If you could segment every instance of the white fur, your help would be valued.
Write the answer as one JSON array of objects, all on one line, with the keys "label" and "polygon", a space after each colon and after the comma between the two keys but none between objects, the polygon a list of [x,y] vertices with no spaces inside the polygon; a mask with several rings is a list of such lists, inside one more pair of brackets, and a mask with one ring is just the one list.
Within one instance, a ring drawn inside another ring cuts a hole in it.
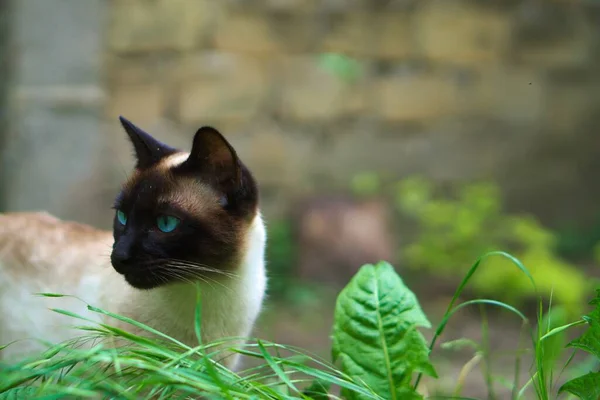
[{"label": "white fur", "polygon": [[[7,343],[17,339],[38,338],[53,342],[59,342],[80,334],[67,326],[78,322],[49,311],[49,307],[66,309],[88,317],[99,317],[86,310],[85,304],[75,299],[65,298],[48,298],[34,297],[32,293],[45,291],[76,295],[92,305],[131,317],[171,336],[190,346],[198,345],[194,330],[194,314],[196,302],[195,285],[184,283],[174,284],[150,290],[139,290],[132,287],[110,266],[107,259],[102,268],[91,271],[74,287],[67,287],[58,280],[45,282],[34,276],[26,280],[9,279],[0,264],[0,342]],[[202,298],[202,340],[208,342],[227,337],[248,336],[261,310],[267,283],[264,259],[264,252],[266,241],[266,230],[259,212],[252,223],[247,237],[246,250],[242,263],[234,272],[236,276],[215,282],[211,281],[201,284]],[[39,350],[44,347],[33,341],[25,340],[0,352],[0,359],[19,357]],[[237,363],[237,356],[232,356],[223,362],[233,368]]]},{"label": "white fur", "polygon": [[167,168],[171,168],[177,166],[181,164],[188,159],[188,158],[190,154],[187,152],[179,152],[177,153],[172,155],[168,157],[161,162],[161,165]]}]

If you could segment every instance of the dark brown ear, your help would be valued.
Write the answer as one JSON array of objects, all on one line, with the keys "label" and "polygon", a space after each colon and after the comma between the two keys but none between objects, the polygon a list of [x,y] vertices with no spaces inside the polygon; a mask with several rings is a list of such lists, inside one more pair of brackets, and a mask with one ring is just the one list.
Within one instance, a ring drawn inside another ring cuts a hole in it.
[{"label": "dark brown ear", "polygon": [[219,131],[211,127],[206,126],[200,128],[194,136],[192,148],[190,155],[186,161],[181,165],[182,169],[202,176],[202,178],[208,180],[220,190],[225,193],[235,190],[239,187],[241,179],[241,163],[234,149]]},{"label": "dark brown ear", "polygon": [[163,158],[177,152],[177,150],[157,140],[147,133],[122,116],[120,116],[119,119],[130,140],[133,144],[136,160],[137,158],[136,168],[141,169],[149,168],[157,163]]}]

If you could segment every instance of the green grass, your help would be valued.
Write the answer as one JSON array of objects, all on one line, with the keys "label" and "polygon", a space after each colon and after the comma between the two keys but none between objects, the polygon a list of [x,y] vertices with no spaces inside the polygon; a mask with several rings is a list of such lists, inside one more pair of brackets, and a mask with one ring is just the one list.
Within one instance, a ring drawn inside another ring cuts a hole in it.
[{"label": "green grass", "polygon": [[[455,292],[429,343],[425,341],[420,329],[432,327],[415,296],[389,264],[364,265],[338,297],[333,328],[332,361],[323,359],[305,350],[254,338],[246,338],[246,344],[239,345],[239,338],[226,338],[214,343],[203,343],[190,347],[137,322],[89,305],[89,311],[120,320],[155,334],[149,337],[135,335],[105,323],[80,326],[81,336],[73,340],[52,346],[41,355],[9,365],[0,365],[0,399],[116,398],[121,399],[181,399],[201,397],[211,399],[423,399],[422,376],[429,375],[427,383],[433,382],[439,373],[429,356],[454,315],[468,307],[497,307],[515,316],[521,321],[534,360],[531,366],[524,365],[520,352],[516,354],[514,381],[503,383],[510,387],[511,399],[545,399],[567,398],[567,392],[586,400],[592,399],[598,361],[588,365],[574,365],[572,356],[560,366],[561,356],[573,351],[565,347],[564,334],[580,325],[587,325],[588,329],[581,338],[569,343],[570,348],[584,349],[596,357],[600,342],[594,342],[600,333],[600,300],[591,301],[597,310],[579,320],[563,323],[550,303],[546,310],[541,302],[533,324],[523,312],[508,304],[492,299],[478,299],[460,302],[461,294],[476,273],[485,266],[487,258],[500,257],[507,259],[527,278],[535,290],[535,283],[527,268],[518,260],[504,252],[487,253],[475,262]],[[495,387],[499,380],[490,372],[493,361],[486,314],[482,313],[482,342],[462,341],[475,350],[473,357],[463,368],[454,388],[446,397],[430,393],[428,398],[461,398],[464,385],[476,367],[481,367],[490,399],[497,398]],[[234,373],[218,364],[220,354],[231,350],[256,360],[258,365]],[[201,338],[201,298],[199,293],[196,320],[196,335]],[[90,321],[64,310],[53,311],[72,317],[74,321]],[[520,371],[528,366],[530,379],[519,383]],[[123,339],[126,345],[114,348],[107,344],[112,339]],[[561,386],[569,378],[569,383]]]}]

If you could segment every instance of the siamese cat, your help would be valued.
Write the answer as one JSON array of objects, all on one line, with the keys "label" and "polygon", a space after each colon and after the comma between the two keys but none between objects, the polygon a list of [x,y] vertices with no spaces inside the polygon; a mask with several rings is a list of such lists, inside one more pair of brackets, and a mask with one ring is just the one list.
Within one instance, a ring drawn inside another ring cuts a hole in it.
[{"label": "siamese cat", "polygon": [[[78,332],[68,326],[80,322],[53,312],[47,308],[67,309],[90,318],[101,318],[86,310],[86,304],[74,297],[48,298],[33,295],[42,291],[76,296],[87,303],[139,321],[192,347],[198,344],[194,328],[196,301],[196,284],[200,283],[202,307],[202,339],[204,343],[223,338],[248,336],[262,307],[267,282],[264,261],[266,234],[258,203],[258,187],[251,173],[238,157],[235,150],[215,128],[201,127],[194,136],[191,151],[187,153],[160,142],[121,116],[120,121],[132,144],[136,159],[135,167],[116,198],[112,233],[73,222],[62,221],[46,213],[16,213],[0,214],[0,345],[17,341],[0,352],[0,360],[19,358],[44,349],[38,342],[27,338],[36,338],[55,343],[77,336]],[[218,355],[222,364],[234,369],[238,362],[237,354]],[[107,323],[138,334],[144,332],[110,318]]]}]

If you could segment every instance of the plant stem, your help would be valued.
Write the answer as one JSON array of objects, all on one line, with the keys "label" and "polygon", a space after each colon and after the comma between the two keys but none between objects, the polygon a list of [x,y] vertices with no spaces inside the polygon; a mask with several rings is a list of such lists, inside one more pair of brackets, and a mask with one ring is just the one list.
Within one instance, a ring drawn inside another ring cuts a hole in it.
[{"label": "plant stem", "polygon": [[485,310],[485,307],[482,303],[480,306],[482,322],[482,343],[483,361],[484,361],[482,370],[488,391],[488,399],[493,400],[497,398],[494,391],[494,385],[493,378],[491,372],[491,356],[489,334],[489,327],[487,317]]},{"label": "plant stem", "polygon": [[527,323],[523,322],[519,331],[519,337],[517,347],[517,353],[515,361],[515,368],[513,388],[511,394],[511,400],[516,400],[518,397],[519,377],[520,373],[521,359],[521,344],[523,336],[523,331]]}]

